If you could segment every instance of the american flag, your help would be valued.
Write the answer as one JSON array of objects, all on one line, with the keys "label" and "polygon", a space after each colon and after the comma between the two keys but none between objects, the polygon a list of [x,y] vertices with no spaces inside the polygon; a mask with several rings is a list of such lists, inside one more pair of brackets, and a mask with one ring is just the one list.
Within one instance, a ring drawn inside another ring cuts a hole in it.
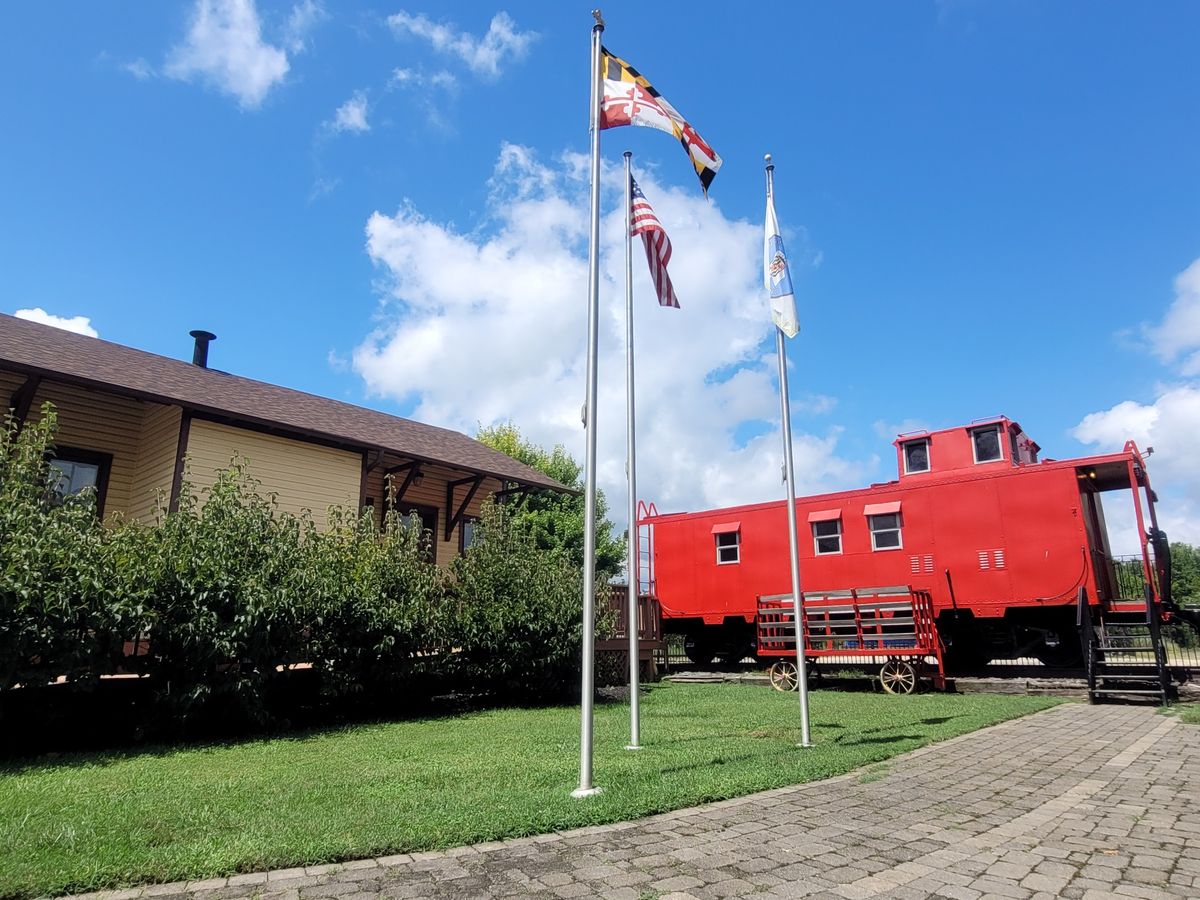
[{"label": "american flag", "polygon": [[632,191],[630,225],[630,236],[641,234],[645,248],[651,276],[654,282],[660,306],[680,308],[666,267],[671,259],[672,250],[669,238],[637,183],[631,178]]}]

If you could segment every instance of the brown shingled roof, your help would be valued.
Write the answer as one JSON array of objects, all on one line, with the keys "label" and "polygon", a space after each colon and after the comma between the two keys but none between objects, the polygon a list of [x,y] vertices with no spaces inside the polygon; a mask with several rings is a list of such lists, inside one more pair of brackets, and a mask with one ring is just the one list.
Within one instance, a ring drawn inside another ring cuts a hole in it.
[{"label": "brown shingled roof", "polygon": [[527,485],[566,490],[565,486],[534,469],[458,432],[199,366],[6,315],[0,314],[0,367],[162,403],[178,405],[189,410],[368,450],[378,449]]}]

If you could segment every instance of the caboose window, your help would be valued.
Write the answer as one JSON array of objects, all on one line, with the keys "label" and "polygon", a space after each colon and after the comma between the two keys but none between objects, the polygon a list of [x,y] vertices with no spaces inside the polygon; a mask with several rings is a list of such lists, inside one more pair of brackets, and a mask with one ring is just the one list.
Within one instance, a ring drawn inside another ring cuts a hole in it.
[{"label": "caboose window", "polygon": [[906,474],[926,472],[930,471],[929,440],[909,441],[903,445],[905,469]]},{"label": "caboose window", "polygon": [[972,432],[972,438],[974,453],[974,459],[976,463],[981,463],[1002,460],[1000,433],[999,427],[990,427],[983,429],[979,429]]},{"label": "caboose window", "polygon": [[898,549],[902,546],[900,513],[868,516],[873,550],[881,550]]},{"label": "caboose window", "polygon": [[841,523],[839,519],[811,522],[816,555],[830,555],[842,553],[841,536]]},{"label": "caboose window", "polygon": [[740,535],[738,531],[715,533],[716,561],[718,565],[725,564],[737,564],[740,560]]}]

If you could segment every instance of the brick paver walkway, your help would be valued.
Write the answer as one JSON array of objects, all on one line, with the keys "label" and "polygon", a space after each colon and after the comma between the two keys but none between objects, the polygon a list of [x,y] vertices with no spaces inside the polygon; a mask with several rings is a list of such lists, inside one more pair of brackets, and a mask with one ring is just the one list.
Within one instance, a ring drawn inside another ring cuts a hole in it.
[{"label": "brick paver walkway", "polygon": [[1144,707],[1070,705],[928,747],[843,777],[621,824],[450,850],[89,895],[93,900],[257,898],[263,900],[508,897],[598,897],[628,900],[746,897],[767,898],[1033,898],[1200,897],[1200,730]]}]

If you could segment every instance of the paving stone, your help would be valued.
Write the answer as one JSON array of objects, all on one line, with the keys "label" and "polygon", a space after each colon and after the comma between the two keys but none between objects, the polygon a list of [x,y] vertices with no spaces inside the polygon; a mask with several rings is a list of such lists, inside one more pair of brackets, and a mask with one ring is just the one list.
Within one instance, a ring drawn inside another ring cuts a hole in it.
[{"label": "paving stone", "polygon": [[267,872],[267,877],[268,883],[294,880],[305,876],[305,869],[301,867],[273,870]]}]

